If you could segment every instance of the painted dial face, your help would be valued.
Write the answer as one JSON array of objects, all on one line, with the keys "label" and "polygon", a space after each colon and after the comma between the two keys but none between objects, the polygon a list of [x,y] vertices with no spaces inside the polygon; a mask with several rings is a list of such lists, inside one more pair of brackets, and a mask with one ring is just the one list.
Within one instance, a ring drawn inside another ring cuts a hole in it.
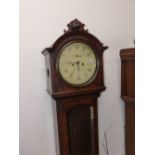
[{"label": "painted dial face", "polygon": [[97,60],[94,52],[92,48],[86,44],[79,42],[73,42],[64,47],[60,52],[61,53],[58,58],[57,65],[58,65],[59,73],[60,73],[62,78],[67,82],[73,85],[77,86],[81,85],[85,85],[89,83],[94,79],[97,67]]}]

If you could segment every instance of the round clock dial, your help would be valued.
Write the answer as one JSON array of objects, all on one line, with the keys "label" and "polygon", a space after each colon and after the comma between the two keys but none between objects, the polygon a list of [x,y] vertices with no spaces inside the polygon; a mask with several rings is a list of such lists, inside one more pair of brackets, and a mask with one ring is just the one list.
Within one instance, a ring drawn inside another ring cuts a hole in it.
[{"label": "round clock dial", "polygon": [[62,48],[59,55],[57,60],[57,64],[58,70],[61,76],[64,80],[70,84],[77,86],[87,85],[89,83],[94,79],[97,71],[98,64],[96,56],[92,48],[86,44],[81,42],[72,42]]}]

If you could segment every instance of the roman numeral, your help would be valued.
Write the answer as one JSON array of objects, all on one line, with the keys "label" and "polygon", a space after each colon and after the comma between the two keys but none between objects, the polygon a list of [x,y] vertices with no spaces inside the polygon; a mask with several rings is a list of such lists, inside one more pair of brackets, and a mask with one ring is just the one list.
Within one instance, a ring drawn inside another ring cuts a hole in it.
[{"label": "roman numeral", "polygon": [[63,71],[66,73],[69,71],[66,69]]},{"label": "roman numeral", "polygon": [[75,45],[75,49],[78,49],[79,47],[79,45]]},{"label": "roman numeral", "polygon": [[90,53],[86,56],[90,56],[92,54]]},{"label": "roman numeral", "polygon": [[82,51],[85,51],[85,47],[84,48],[83,46]]},{"label": "roman numeral", "polygon": [[90,72],[93,70],[90,69],[86,69]]},{"label": "roman numeral", "polygon": [[80,80],[80,77],[76,78],[79,80]]}]

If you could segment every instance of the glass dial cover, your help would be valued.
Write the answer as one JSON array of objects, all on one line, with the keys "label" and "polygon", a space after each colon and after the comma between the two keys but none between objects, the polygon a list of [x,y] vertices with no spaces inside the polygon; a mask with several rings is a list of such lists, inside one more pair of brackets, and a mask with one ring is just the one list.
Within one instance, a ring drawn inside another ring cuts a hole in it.
[{"label": "glass dial cover", "polygon": [[61,49],[57,59],[57,67],[60,74],[63,79],[68,83],[72,85],[78,86],[85,85],[89,84],[94,78],[96,74],[98,65],[97,58],[93,49],[88,45],[84,43],[80,42],[73,42],[68,44]]}]

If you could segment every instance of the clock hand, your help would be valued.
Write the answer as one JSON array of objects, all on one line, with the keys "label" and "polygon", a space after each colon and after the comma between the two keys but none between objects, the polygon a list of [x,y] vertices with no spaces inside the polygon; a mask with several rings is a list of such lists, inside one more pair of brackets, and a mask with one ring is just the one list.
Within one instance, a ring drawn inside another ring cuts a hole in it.
[{"label": "clock hand", "polygon": [[78,61],[75,62],[76,65],[73,70],[69,77],[71,78],[76,69],[77,66],[78,68],[77,67],[78,70],[78,74],[80,69],[79,67],[81,66],[79,66],[80,62]]},{"label": "clock hand", "polygon": [[72,72],[69,77],[71,78],[76,69],[77,66],[75,66]]},{"label": "clock hand", "polygon": [[78,71],[78,79],[80,79],[80,74],[79,76],[80,72],[80,62],[78,62],[77,65],[78,69],[77,67]]},{"label": "clock hand", "polygon": [[74,69],[70,75],[69,77],[73,77],[72,76],[76,69],[77,66],[78,68],[77,67],[78,71],[78,74],[80,69],[79,66],[80,62],[78,61],[75,62],[76,66],[75,65]]}]

